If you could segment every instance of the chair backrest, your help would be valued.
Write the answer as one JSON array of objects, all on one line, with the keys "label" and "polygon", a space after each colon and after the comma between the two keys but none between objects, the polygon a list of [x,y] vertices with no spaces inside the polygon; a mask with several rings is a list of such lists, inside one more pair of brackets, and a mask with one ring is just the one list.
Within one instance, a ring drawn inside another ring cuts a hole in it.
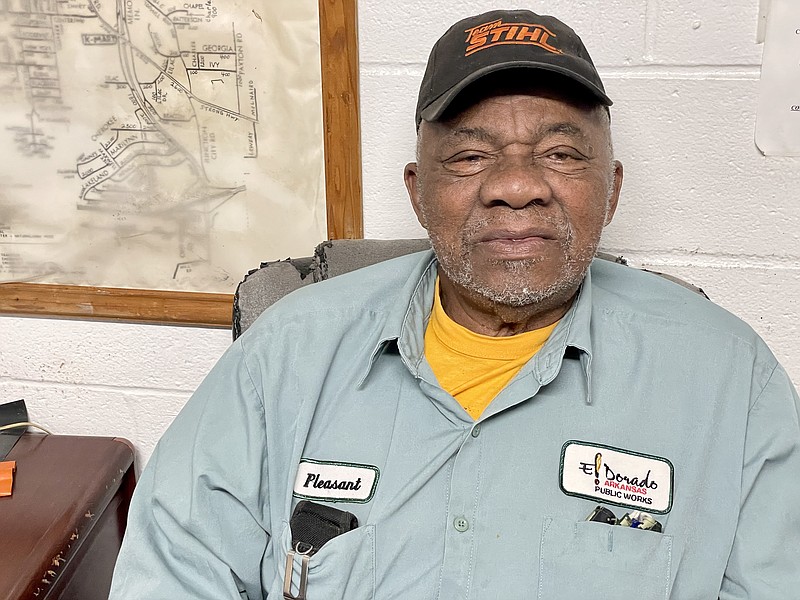
[{"label": "chair backrest", "polygon": [[[262,263],[258,268],[248,272],[238,287],[234,296],[232,326],[233,340],[239,337],[265,309],[288,293],[307,285],[386,260],[430,248],[429,239],[404,239],[386,240],[360,239],[356,240],[335,240],[323,242],[316,247],[313,256]],[[659,275],[707,297],[701,289],[670,275],[654,272]],[[625,258],[598,252],[598,258],[627,265]]]},{"label": "chair backrest", "polygon": [[359,239],[355,240],[332,240],[323,242],[316,247],[313,256],[262,263],[258,268],[250,271],[239,285],[234,296],[232,330],[234,340],[246,330],[265,309],[288,293],[307,285],[386,260],[430,248],[429,239],[403,239],[389,240]]}]

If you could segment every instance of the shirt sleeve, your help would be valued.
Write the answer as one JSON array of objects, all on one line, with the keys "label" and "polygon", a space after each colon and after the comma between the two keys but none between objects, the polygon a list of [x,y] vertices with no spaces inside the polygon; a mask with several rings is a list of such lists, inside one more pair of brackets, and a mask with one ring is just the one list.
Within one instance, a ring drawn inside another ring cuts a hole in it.
[{"label": "shirt sleeve", "polygon": [[800,588],[800,400],[787,375],[781,366],[777,365],[764,388],[749,412],[742,475],[742,491],[740,513],[732,550],[720,591],[720,600],[783,600],[796,597]]},{"label": "shirt sleeve", "polygon": [[114,600],[174,600],[178,598],[197,600],[257,599],[263,597],[261,582],[261,562],[269,542],[265,428],[263,404],[246,368],[240,344],[235,343],[212,370],[160,440],[137,485],[130,508],[128,526],[115,571],[110,598]]}]

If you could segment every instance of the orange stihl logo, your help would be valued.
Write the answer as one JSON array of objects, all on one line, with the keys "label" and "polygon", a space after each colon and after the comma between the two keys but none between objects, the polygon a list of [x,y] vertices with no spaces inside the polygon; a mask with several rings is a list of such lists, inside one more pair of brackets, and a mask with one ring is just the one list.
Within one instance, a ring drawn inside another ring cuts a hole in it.
[{"label": "orange stihl logo", "polygon": [[537,24],[515,23],[511,24],[503,23],[502,19],[501,19],[466,30],[467,35],[465,56],[469,56],[478,51],[498,45],[509,44],[520,44],[535,45],[555,54],[562,54],[562,52],[548,43],[548,39],[557,37],[546,28]]}]

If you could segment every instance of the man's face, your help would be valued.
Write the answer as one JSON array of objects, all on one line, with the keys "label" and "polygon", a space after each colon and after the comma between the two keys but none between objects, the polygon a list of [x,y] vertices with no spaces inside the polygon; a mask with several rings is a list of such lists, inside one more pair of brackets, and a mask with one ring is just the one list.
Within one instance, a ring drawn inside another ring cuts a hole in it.
[{"label": "man's face", "polygon": [[450,281],[459,293],[512,307],[540,305],[547,310],[571,301],[595,253],[603,227],[610,222],[615,210],[622,179],[621,165],[612,160],[608,117],[602,108],[571,103],[551,92],[540,91],[494,95],[477,100],[447,120],[421,124],[417,163],[406,166],[406,184],[418,219],[428,232],[441,267],[440,276]]}]

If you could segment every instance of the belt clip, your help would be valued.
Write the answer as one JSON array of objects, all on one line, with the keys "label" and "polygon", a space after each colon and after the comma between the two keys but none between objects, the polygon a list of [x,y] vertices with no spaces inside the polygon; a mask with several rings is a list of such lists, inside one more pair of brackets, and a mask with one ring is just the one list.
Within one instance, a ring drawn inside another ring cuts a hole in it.
[{"label": "belt clip", "polygon": [[[284,580],[283,597],[286,600],[306,600],[306,593],[309,562],[313,547],[309,544],[298,542],[293,550],[290,550],[287,555]],[[298,592],[297,596],[292,595],[291,589],[292,585],[293,565],[295,555],[302,557],[300,580]],[[307,546],[307,548],[300,548]]]}]

